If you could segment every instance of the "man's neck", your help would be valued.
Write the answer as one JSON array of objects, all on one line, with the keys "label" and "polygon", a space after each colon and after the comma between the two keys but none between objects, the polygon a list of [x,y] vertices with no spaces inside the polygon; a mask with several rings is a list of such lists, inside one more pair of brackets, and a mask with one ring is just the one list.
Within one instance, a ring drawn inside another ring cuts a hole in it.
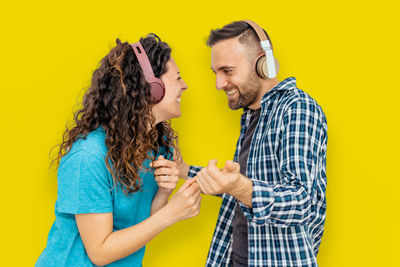
[{"label": "man's neck", "polygon": [[259,109],[261,106],[261,101],[264,95],[279,83],[279,82],[276,77],[272,79],[263,79],[262,82],[261,90],[260,91],[256,101],[247,107],[253,110]]}]

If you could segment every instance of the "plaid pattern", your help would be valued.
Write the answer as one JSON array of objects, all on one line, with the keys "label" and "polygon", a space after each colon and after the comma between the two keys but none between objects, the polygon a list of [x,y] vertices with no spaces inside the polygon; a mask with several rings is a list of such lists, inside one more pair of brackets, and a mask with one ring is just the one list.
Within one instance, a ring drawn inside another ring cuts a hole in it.
[{"label": "plaid pattern", "polygon": [[[249,155],[246,173],[253,183],[252,204],[252,210],[228,194],[223,194],[223,200],[207,260],[206,266],[229,266],[231,259],[232,223],[234,215],[235,205],[239,204],[248,220],[248,245],[249,253],[248,266],[269,266],[273,267],[296,266],[317,266],[316,258],[324,228],[326,209],[325,191],[326,187],[326,168],[327,124],[325,116],[320,106],[307,94],[296,87],[296,79],[291,77],[280,83],[264,95],[261,104],[261,112],[259,121],[254,133]],[[245,108],[241,121],[241,131],[234,158],[237,163],[245,131],[250,121],[253,110]],[[189,170],[189,177],[194,177],[201,168],[197,166],[191,166]]]}]

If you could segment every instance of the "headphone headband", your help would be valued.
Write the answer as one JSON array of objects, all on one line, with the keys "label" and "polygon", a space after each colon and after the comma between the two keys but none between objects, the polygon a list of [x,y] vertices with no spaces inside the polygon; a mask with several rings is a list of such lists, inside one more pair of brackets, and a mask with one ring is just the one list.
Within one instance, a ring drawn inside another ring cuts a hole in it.
[{"label": "headphone headband", "polygon": [[154,73],[146,53],[143,47],[140,42],[135,43],[131,44],[131,46],[137,58],[142,70],[146,80],[151,86],[150,92],[151,92],[153,102],[156,103],[160,102],[163,98],[165,94],[165,86],[161,79],[155,77]]},{"label": "headphone headband", "polygon": [[148,58],[145,52],[143,47],[140,42],[135,43],[131,44],[133,50],[136,56],[143,71],[145,77],[147,81],[148,81],[155,77],[151,66]]},{"label": "headphone headband", "polygon": [[245,22],[251,26],[255,31],[259,38],[261,42],[264,41],[268,41],[268,37],[266,35],[264,31],[258,24],[253,21],[249,20],[244,20],[244,22]]},{"label": "headphone headband", "polygon": [[262,28],[256,23],[254,21],[248,20],[244,20],[244,23],[245,22],[252,27],[258,36],[260,40],[260,44],[265,53],[265,59],[264,61],[263,57],[259,57],[256,64],[256,70],[259,76],[263,78],[275,78],[277,73],[278,65],[277,67],[277,62],[273,56],[272,47],[270,42],[266,34]]}]

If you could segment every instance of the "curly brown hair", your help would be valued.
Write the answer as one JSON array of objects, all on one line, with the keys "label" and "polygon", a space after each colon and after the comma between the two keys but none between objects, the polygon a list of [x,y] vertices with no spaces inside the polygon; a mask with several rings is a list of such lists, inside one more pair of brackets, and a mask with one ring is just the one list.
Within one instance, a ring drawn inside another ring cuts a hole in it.
[{"label": "curly brown hair", "polygon": [[[128,42],[123,43],[116,38],[116,45],[100,62],[98,68],[94,71],[91,82],[91,86],[85,93],[82,103],[82,107],[74,113],[74,123],[72,127],[67,127],[63,135],[63,139],[59,147],[58,153],[52,163],[56,162],[58,166],[61,158],[69,152],[74,142],[81,138],[86,138],[88,133],[102,126],[106,133],[105,143],[108,149],[105,160],[107,167],[117,185],[118,181],[125,193],[133,193],[141,189],[142,182],[138,172],[144,168],[143,163],[146,159],[155,160],[156,154],[164,147],[168,157],[172,156],[172,148],[176,149],[175,142],[177,138],[169,122],[162,122],[155,124],[156,120],[152,113],[153,104],[149,85],[146,81],[141,68],[132,48]],[[147,54],[155,76],[159,78],[167,71],[167,62],[171,56],[171,48],[155,34],[150,34],[144,38],[140,38],[140,42]],[[156,152],[149,154],[150,150]]]}]

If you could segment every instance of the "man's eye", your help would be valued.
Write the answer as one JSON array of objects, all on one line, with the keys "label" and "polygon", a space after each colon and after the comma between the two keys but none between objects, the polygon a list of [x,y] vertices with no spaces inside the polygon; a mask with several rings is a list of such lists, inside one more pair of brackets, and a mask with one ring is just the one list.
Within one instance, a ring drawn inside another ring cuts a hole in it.
[{"label": "man's eye", "polygon": [[225,73],[227,74],[231,72],[231,70],[224,70],[224,74]]}]

